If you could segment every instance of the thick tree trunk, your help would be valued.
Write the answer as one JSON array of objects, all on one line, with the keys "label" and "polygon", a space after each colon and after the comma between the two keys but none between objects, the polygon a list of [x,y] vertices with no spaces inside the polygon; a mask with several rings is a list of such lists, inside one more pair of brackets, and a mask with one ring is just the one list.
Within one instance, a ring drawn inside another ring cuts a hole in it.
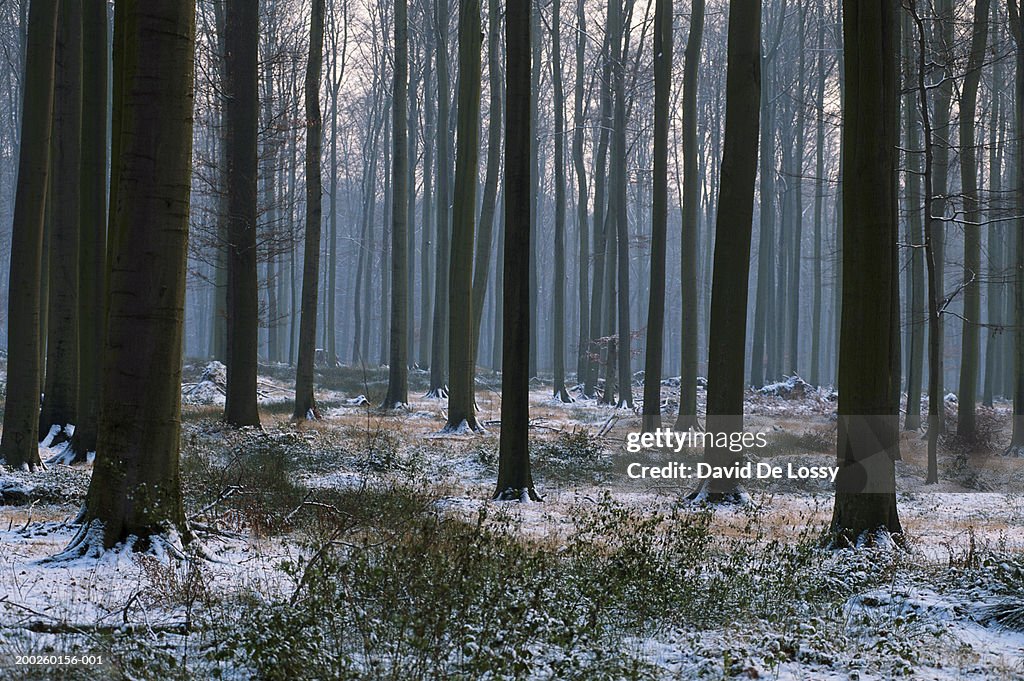
[{"label": "thick tree trunk", "polygon": [[83,34],[89,38],[83,44],[83,63],[81,187],[81,211],[79,318],[79,344],[80,364],[77,421],[70,447],[63,458],[66,463],[84,463],[97,446],[105,302],[107,211],[106,197],[107,163],[107,44],[108,24],[106,0],[88,0],[82,3]]},{"label": "thick tree trunk", "polygon": [[504,219],[504,321],[502,391],[498,478],[494,498],[505,500],[539,500],[532,479],[529,454],[529,367],[527,363],[531,318],[528,264],[532,226],[530,222],[530,162],[528,145],[521,142],[532,137],[530,109],[531,92],[530,37],[530,0],[506,0],[506,109]]},{"label": "thick tree trunk", "polygon": [[839,365],[840,378],[838,456],[839,470],[831,534],[835,543],[858,544],[880,532],[901,533],[896,504],[894,460],[898,455],[898,381],[892,379],[899,370],[898,346],[891,341],[898,332],[898,302],[892,291],[898,289],[897,244],[897,161],[899,94],[897,71],[897,6],[888,0],[843,0],[843,16],[846,92],[843,111],[843,211],[845,223],[843,243],[843,302]]},{"label": "thick tree trunk", "polygon": [[392,248],[391,271],[393,294],[390,315],[390,336],[389,379],[387,391],[382,407],[386,409],[399,408],[408,402],[407,310],[409,306],[408,291],[408,243],[407,239],[409,207],[408,195],[409,165],[407,128],[408,106],[408,0],[397,0],[395,7],[395,51],[392,113],[393,117],[392,194]]},{"label": "thick tree trunk", "polygon": [[305,169],[306,189],[306,216],[304,257],[295,399],[294,420],[320,417],[313,394],[316,324],[319,277],[319,259],[321,228],[321,169],[320,158],[322,123],[320,112],[319,95],[322,65],[324,14],[324,0],[312,0],[309,51],[305,79],[306,139]]},{"label": "thick tree trunk", "polygon": [[82,7],[79,1],[64,0],[60,7],[58,26],[53,134],[56,144],[52,185],[54,220],[49,252],[49,294],[44,394],[39,423],[39,436],[45,438],[53,426],[60,429],[53,442],[63,441],[70,433],[67,426],[77,423],[79,368],[79,274],[82,69]]},{"label": "thick tree trunk", "polygon": [[459,56],[457,152],[449,282],[449,384],[448,419],[444,431],[480,430],[475,413],[475,343],[473,317],[473,266],[478,168],[481,85],[480,0],[460,0],[459,27]]},{"label": "thick tree trunk", "polygon": [[29,11],[20,148],[12,234],[8,300],[8,354],[6,394],[0,455],[8,466],[33,470],[41,464],[38,449],[38,429],[40,386],[40,293],[44,229],[50,161],[49,149],[51,142],[55,71],[55,55],[58,0],[33,0]]},{"label": "thick tree trunk", "polygon": [[227,87],[226,120],[227,124],[228,246],[228,343],[227,384],[224,418],[227,423],[236,427],[260,425],[256,394],[259,316],[257,261],[257,166],[259,10],[258,6],[248,0],[227,0],[227,17],[225,34]]},{"label": "thick tree trunk", "polygon": [[[755,180],[757,172],[757,156],[751,152],[757,148],[760,106],[760,32],[761,8],[759,0],[730,0],[729,15],[725,137],[721,171],[722,181],[718,202],[709,341],[707,423],[709,432],[742,432],[747,299]],[[706,489],[709,500],[735,500],[741,491],[734,479],[723,479],[713,479]],[[727,467],[735,464],[737,456],[726,448],[711,448],[704,455],[715,468]]]},{"label": "thick tree trunk", "polygon": [[118,4],[115,41],[114,110],[118,111],[112,176],[118,182],[112,219],[109,311],[104,349],[102,398],[97,456],[83,517],[84,525],[63,556],[91,555],[124,541],[135,550],[146,550],[156,544],[172,549],[189,538],[182,502],[179,471],[181,363],[190,191],[195,37],[195,3],[185,0],[154,3],[126,0]]}]

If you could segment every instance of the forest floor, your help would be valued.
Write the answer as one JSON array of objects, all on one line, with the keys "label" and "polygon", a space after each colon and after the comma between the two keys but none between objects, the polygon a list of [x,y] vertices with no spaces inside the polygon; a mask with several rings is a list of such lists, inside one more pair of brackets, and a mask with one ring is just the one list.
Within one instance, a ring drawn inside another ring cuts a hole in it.
[{"label": "forest floor", "polygon": [[[318,397],[325,419],[302,426],[291,425],[290,369],[264,366],[260,382],[263,431],[228,429],[219,423],[222,377],[217,367],[189,365],[185,372],[181,475],[193,537],[184,559],[114,550],[99,558],[46,563],[70,541],[92,468],[53,464],[36,473],[0,472],[0,678],[257,678],[848,679],[1024,679],[1024,461],[997,455],[1007,435],[1009,404],[981,409],[980,440],[969,445],[947,436],[940,441],[940,485],[925,486],[926,447],[919,432],[904,432],[897,472],[904,545],[827,551],[820,546],[833,506],[828,483],[785,481],[750,488],[750,504],[715,508],[685,501],[692,487],[630,480],[622,473],[625,437],[641,428],[639,414],[586,401],[552,402],[549,385],[536,383],[531,413],[533,472],[542,503],[494,502],[500,398],[497,376],[478,378],[478,407],[485,434],[444,435],[444,401],[424,398],[426,376],[412,374],[412,403],[399,414],[380,413],[387,371],[343,368],[320,371]],[[747,429],[769,436],[756,460],[830,466],[835,456],[835,392],[789,381],[747,395]],[[46,655],[102,655],[102,664],[53,665]],[[669,379],[662,389],[668,412],[674,412],[679,391]],[[43,656],[42,664],[15,666],[17,656]],[[44,450],[44,459],[60,456],[59,447]]]}]

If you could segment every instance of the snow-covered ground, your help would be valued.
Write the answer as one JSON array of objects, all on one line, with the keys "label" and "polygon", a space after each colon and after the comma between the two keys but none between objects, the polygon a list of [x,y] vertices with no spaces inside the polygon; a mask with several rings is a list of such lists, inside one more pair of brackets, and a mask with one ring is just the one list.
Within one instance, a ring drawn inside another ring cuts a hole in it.
[{"label": "snow-covered ground", "polygon": [[[337,678],[340,668],[366,678],[476,678],[496,662],[481,651],[488,622],[460,627],[444,619],[435,640],[412,624],[408,647],[376,638],[389,613],[373,615],[376,592],[359,592],[387,576],[388,560],[451,521],[465,521],[468,543],[489,546],[479,532],[492,532],[504,557],[506,539],[546,565],[537,575],[559,575],[560,584],[537,584],[552,621],[509,620],[507,642],[526,635],[526,651],[503,650],[492,677],[591,678],[942,679],[1024,679],[1024,462],[1001,456],[940,452],[941,485],[924,486],[925,450],[919,433],[904,433],[898,472],[905,547],[831,551],[815,548],[832,512],[828,486],[790,484],[752,489],[751,505],[706,510],[685,504],[688,487],[629,481],[618,469],[627,433],[640,429],[640,415],[583,400],[560,405],[541,384],[533,392],[534,476],[544,503],[493,502],[501,399],[492,381],[479,381],[478,408],[486,433],[440,433],[447,417],[443,401],[417,397],[398,415],[374,410],[373,390],[325,390],[325,420],[299,428],[287,423],[287,381],[261,376],[265,434],[229,432],[217,423],[218,368],[197,366],[184,388],[183,472],[187,513],[196,532],[186,561],[115,550],[98,559],[48,563],[75,535],[73,523],[88,487],[89,466],[0,473],[0,537],[0,678],[193,678],[270,676],[276,664],[297,678]],[[835,392],[788,381],[747,396],[748,429],[769,433],[773,444],[760,457],[824,464],[834,459]],[[440,552],[461,557],[437,572],[467,584],[501,584],[518,596],[490,595],[483,602],[495,608],[523,596],[499,574],[469,579],[488,555],[455,545]],[[102,654],[102,665],[13,666],[17,656]],[[389,606],[413,612],[440,584],[429,584]],[[335,604],[311,623],[295,619],[321,606],[327,592]],[[464,609],[471,585],[449,596]],[[335,617],[363,638],[331,630]],[[576,611],[590,613],[581,623],[557,618]],[[662,398],[672,404],[675,389],[669,379]],[[326,592],[313,585],[333,574]],[[1006,405],[996,405],[991,419],[1005,415]],[[481,614],[459,609],[468,622]]]}]

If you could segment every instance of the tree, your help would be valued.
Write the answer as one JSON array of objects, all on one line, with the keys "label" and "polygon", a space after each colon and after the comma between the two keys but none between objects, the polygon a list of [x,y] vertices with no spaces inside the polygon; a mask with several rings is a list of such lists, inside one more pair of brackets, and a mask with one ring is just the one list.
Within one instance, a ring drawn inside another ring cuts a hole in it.
[{"label": "tree", "polygon": [[528,433],[529,421],[529,376],[528,351],[530,339],[530,285],[528,265],[532,227],[530,220],[530,161],[529,146],[521,141],[531,139],[531,39],[530,0],[508,0],[506,7],[506,81],[506,115],[504,201],[504,280],[501,427],[499,447],[499,470],[494,498],[502,500],[541,500],[534,488],[530,466]]},{"label": "tree", "polygon": [[82,3],[65,0],[60,7],[58,24],[53,134],[55,143],[54,173],[51,181],[53,218],[49,252],[49,292],[44,395],[39,420],[39,435],[45,437],[55,426],[57,430],[51,443],[61,442],[71,435],[69,426],[77,422],[79,367],[79,265],[82,81]]},{"label": "tree", "polygon": [[[672,44],[672,0],[657,0],[655,12],[654,45],[655,100],[654,105],[654,160],[651,259],[643,408],[643,429],[650,432],[661,426],[660,396],[664,333],[668,191],[668,149],[669,103],[671,92]],[[682,277],[688,277],[684,268]],[[691,139],[685,141],[688,147]]]},{"label": "tree", "polygon": [[319,277],[319,252],[321,232],[321,200],[322,188],[320,155],[322,130],[319,99],[319,88],[321,79],[324,23],[324,0],[313,0],[310,21],[309,51],[305,79],[306,141],[305,167],[306,189],[306,218],[297,369],[296,374],[295,406],[292,419],[299,420],[320,417],[313,393],[316,324]]},{"label": "tree", "polygon": [[704,24],[705,0],[693,0],[689,32],[685,53],[682,102],[683,153],[684,157],[681,242],[681,291],[682,305],[680,403],[675,429],[682,432],[697,425],[697,376],[698,312],[697,289],[698,212],[700,199],[700,178],[697,165],[697,100],[698,72]]},{"label": "tree", "polygon": [[79,383],[76,427],[69,446],[62,458],[66,463],[84,463],[97,446],[105,302],[107,210],[106,195],[107,151],[106,144],[107,116],[107,40],[108,28],[107,3],[103,0],[88,0],[82,3],[83,34],[90,37],[83,44],[82,130],[80,182],[79,307]]},{"label": "tree", "polygon": [[[1019,456],[1024,455],[1024,219],[1018,218],[1016,222],[1016,247],[1014,251],[1013,298],[1013,315],[1015,330],[1013,347],[1014,371],[1012,384],[1013,390],[1013,409],[1011,442],[1005,454]],[[1014,161],[1018,170],[1015,177],[1016,215],[1024,215],[1024,160],[1024,16],[1021,12],[1017,0],[1008,0],[1008,6],[1011,32],[1015,45],[1015,96],[1014,125],[1016,140]]]},{"label": "tree", "polygon": [[843,0],[844,65],[846,90],[843,108],[843,291],[839,367],[838,476],[836,482],[836,496],[830,534],[834,543],[856,545],[882,532],[901,533],[895,497],[895,464],[899,440],[898,407],[899,366],[898,339],[897,180],[899,89],[897,73],[897,6],[888,0]]},{"label": "tree", "polygon": [[[629,240],[626,195],[627,178],[626,171],[626,95],[624,62],[627,55],[622,43],[627,30],[621,0],[612,0],[609,5],[611,9],[609,29],[613,37],[612,62],[612,75],[615,100],[613,111],[611,150],[612,189],[609,205],[614,207],[613,216],[615,226],[618,296],[611,296],[608,301],[617,300],[618,331],[616,340],[619,392],[617,406],[633,409],[632,393],[630,299],[629,288]],[[614,276],[615,268],[609,268],[609,280]],[[616,314],[610,307],[609,318]]]},{"label": "tree", "polygon": [[447,396],[448,388],[446,383],[448,348],[449,311],[448,306],[449,298],[450,200],[449,179],[450,133],[449,129],[450,97],[448,54],[449,17],[447,0],[434,0],[435,8],[437,88],[438,115],[436,129],[437,166],[436,209],[436,241],[435,278],[430,369],[430,384],[427,397],[440,398]]},{"label": "tree", "polygon": [[408,378],[407,309],[409,305],[408,286],[408,244],[409,190],[407,118],[408,98],[408,0],[397,0],[395,7],[395,47],[392,113],[393,118],[392,193],[392,247],[391,272],[393,293],[390,316],[390,353],[388,389],[382,405],[385,409],[399,408],[408,402]]},{"label": "tree", "polygon": [[981,215],[978,196],[978,167],[975,139],[977,96],[985,55],[991,0],[976,0],[970,55],[960,101],[961,178],[965,221],[962,345],[958,399],[958,436],[970,440],[976,436],[976,406],[980,344],[981,238],[979,222]]},{"label": "tree", "polygon": [[259,5],[251,0],[226,0],[225,46],[226,98],[226,126],[228,211],[227,368],[227,383],[224,418],[232,426],[260,426],[256,395],[259,313],[257,263],[257,154]]},{"label": "tree", "polygon": [[112,251],[108,318],[103,357],[103,381],[97,456],[80,529],[62,557],[91,555],[122,542],[136,551],[159,545],[173,550],[189,538],[181,497],[179,466],[181,358],[190,193],[195,33],[195,4],[187,0],[140,1],[126,0],[117,4],[114,44],[114,154],[111,174],[117,199],[111,217]]},{"label": "tree", "polygon": [[38,428],[40,385],[40,290],[44,222],[51,157],[44,150],[50,149],[52,128],[51,111],[53,107],[58,0],[34,0],[29,9],[21,133],[12,233],[8,299],[8,357],[6,394],[0,456],[9,466],[34,470],[41,465],[38,447]]},{"label": "tree", "polygon": [[490,270],[499,175],[501,162],[501,138],[503,98],[500,63],[500,42],[501,14],[498,0],[488,0],[488,75],[490,102],[487,148],[487,163],[481,203],[473,280],[473,310],[472,319],[474,330],[472,347],[476,356],[480,356],[480,334]]},{"label": "tree", "polygon": [[448,419],[444,431],[481,430],[475,415],[474,367],[475,353],[472,314],[472,280],[479,145],[481,48],[480,15],[480,0],[460,0],[459,27],[459,56],[457,152],[448,297],[449,384]]},{"label": "tree", "polygon": [[577,385],[586,386],[586,376],[589,370],[590,320],[590,306],[588,293],[589,277],[590,242],[588,217],[588,191],[584,153],[584,62],[587,41],[584,0],[577,0],[576,7],[577,36],[575,56],[574,107],[572,150],[574,169],[577,185],[578,257],[579,278],[578,283],[579,326],[577,356]]},{"label": "tree", "polygon": [[553,397],[563,403],[573,402],[565,387],[565,341],[566,337],[565,322],[566,311],[565,300],[565,275],[566,257],[565,232],[566,212],[565,159],[565,111],[562,67],[560,17],[561,11],[561,0],[554,0],[552,6],[553,13],[551,22],[552,42],[552,52],[551,65],[553,82],[555,127],[554,136],[555,149],[554,153],[555,197],[553,292],[553,366],[554,370]]},{"label": "tree", "polygon": [[[741,432],[743,425],[744,370],[748,279],[753,213],[754,186],[757,170],[757,156],[752,150],[757,148],[760,107],[760,21],[761,9],[759,0],[730,0],[729,13],[725,132],[717,215],[709,338],[707,425],[710,432]],[[733,501],[739,499],[741,492],[734,479],[712,479],[703,491],[711,501]],[[736,455],[725,448],[711,447],[705,456],[715,468],[734,465]]]}]

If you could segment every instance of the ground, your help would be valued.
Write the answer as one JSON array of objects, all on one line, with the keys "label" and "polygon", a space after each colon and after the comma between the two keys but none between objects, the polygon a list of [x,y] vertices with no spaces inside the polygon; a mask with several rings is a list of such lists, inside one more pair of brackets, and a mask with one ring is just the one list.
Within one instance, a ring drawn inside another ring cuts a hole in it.
[{"label": "ground", "polygon": [[[322,422],[292,425],[287,367],[263,367],[260,385],[264,431],[226,429],[219,421],[219,367],[187,365],[182,460],[187,513],[197,538],[185,548],[188,559],[113,550],[100,559],[46,562],[70,541],[91,468],[53,464],[36,473],[4,471],[0,478],[0,676],[14,678],[267,678],[890,679],[1020,679],[1024,671],[1024,461],[997,455],[1009,406],[1002,402],[982,412],[983,435],[975,444],[943,437],[939,486],[924,486],[925,452],[920,433],[903,433],[898,475],[905,545],[831,551],[820,548],[833,503],[826,484],[792,482],[752,487],[748,506],[710,508],[685,502],[689,487],[632,482],[621,473],[625,435],[640,428],[640,414],[580,401],[565,405],[550,398],[550,386],[538,381],[531,395],[534,475],[543,503],[491,502],[495,482],[500,396],[496,376],[478,378],[479,419],[487,434],[443,435],[444,401],[421,398],[426,377],[414,372],[411,404],[397,415],[379,412],[387,371],[333,368],[320,373]],[[789,381],[747,396],[748,429],[767,433],[771,445],[755,453],[759,460],[827,465],[835,458],[835,393]],[[668,379],[662,393],[669,412],[675,408],[677,387]],[[53,665],[55,655],[89,656],[88,663]],[[18,656],[26,656],[42,664],[15,666]]]}]

